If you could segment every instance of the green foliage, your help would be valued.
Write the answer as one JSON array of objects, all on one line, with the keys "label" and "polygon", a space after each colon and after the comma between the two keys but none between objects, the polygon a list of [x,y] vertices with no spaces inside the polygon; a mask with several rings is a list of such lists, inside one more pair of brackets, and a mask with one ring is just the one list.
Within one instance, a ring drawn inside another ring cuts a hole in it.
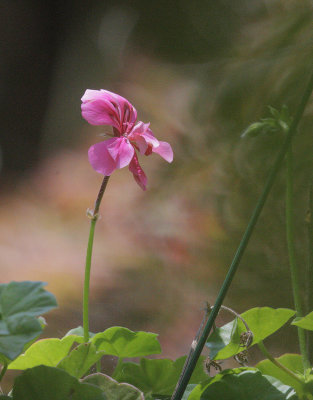
[{"label": "green foliage", "polygon": [[37,317],[57,306],[55,298],[52,294],[43,289],[44,283],[40,282],[35,282],[26,281],[22,282],[12,282],[8,284],[0,284],[0,359],[13,360],[23,351],[25,346],[37,337],[42,331],[42,326]]},{"label": "green foliage", "polygon": [[295,318],[293,322],[292,321],[292,325],[295,325],[299,327],[308,330],[312,330],[313,332],[313,311],[310,313],[302,318]]},{"label": "green foliage", "polygon": [[75,378],[64,371],[53,367],[41,366],[26,370],[21,376],[16,378],[13,390],[13,400],[83,400],[105,400],[107,399],[101,389],[91,384],[80,382]]},{"label": "green foliage", "polygon": [[[253,341],[251,345],[253,345],[263,340],[274,333],[279,329],[295,314],[294,310],[282,308],[276,309],[268,307],[252,308],[241,315],[246,322],[253,334]],[[240,346],[240,337],[241,333],[245,332],[246,328],[240,319],[236,319],[220,328],[218,328],[210,335],[206,344],[210,349],[210,359],[223,359],[230,358],[244,349]]]},{"label": "green foliage", "polygon": [[292,121],[287,107],[284,105],[280,111],[270,106],[268,106],[271,116],[267,118],[262,118],[259,122],[255,122],[249,125],[242,134],[241,137],[253,137],[257,136],[261,134],[266,134],[270,135],[276,133],[280,131],[287,132],[288,129]]},{"label": "green foliage", "polygon": [[83,382],[89,383],[101,388],[103,392],[109,400],[145,400],[143,393],[133,386],[127,383],[119,383],[112,378],[104,374],[98,373],[87,376],[83,381]]},{"label": "green foliage", "polygon": [[104,355],[104,351],[97,351],[95,345],[91,343],[83,343],[72,350],[70,354],[63,359],[57,366],[59,368],[67,372],[76,378],[80,378],[87,373],[91,366],[97,362]]},{"label": "green foliage", "polygon": [[[163,395],[171,395],[175,388],[187,356],[178,358],[175,362],[169,359],[141,359],[140,364],[129,362],[124,362],[115,377],[117,381],[129,383],[137,387],[146,394],[150,394],[154,396]],[[198,363],[191,378],[190,383],[198,383],[208,378],[207,377],[203,370],[203,358],[201,358]]]},{"label": "green foliage", "polygon": [[145,332],[134,332],[126,328],[120,327],[111,327],[104,331],[95,335],[90,341],[95,345],[97,350],[106,352],[104,353],[122,358],[129,358],[138,357],[155,354],[159,354],[161,351],[160,345],[157,339],[157,334]]},{"label": "green foliage", "polygon": [[[82,339],[81,344],[83,341],[84,335],[84,331],[82,326],[78,326],[78,327],[72,329],[66,333],[65,337],[74,335],[78,337],[81,337]],[[91,332],[89,332],[89,337],[92,338],[95,334]]]},{"label": "green foliage", "polygon": [[[255,366],[264,374],[269,375],[279,380],[283,383],[293,387],[297,392],[299,394],[303,392],[303,385],[284,371],[276,366],[270,360],[264,360],[260,362]],[[303,365],[301,356],[297,354],[286,354],[276,359],[277,361],[283,365],[293,372],[299,375],[303,375]]]},{"label": "green foliage", "polygon": [[75,335],[65,336],[65,337],[61,339],[54,338],[44,339],[38,341],[34,343],[27,349],[25,353],[19,356],[16,360],[9,364],[9,369],[17,369],[22,370],[40,365],[53,366],[57,366],[62,359],[68,355],[70,349],[74,342],[78,342],[82,343],[82,338]]},{"label": "green foliage", "polygon": [[188,400],[209,400],[213,399],[234,400],[296,400],[297,398],[293,389],[289,386],[287,386],[274,378],[261,374],[260,371],[252,370],[243,370],[238,373],[234,373],[235,370],[227,370],[211,379],[207,385],[198,385],[191,393]]}]

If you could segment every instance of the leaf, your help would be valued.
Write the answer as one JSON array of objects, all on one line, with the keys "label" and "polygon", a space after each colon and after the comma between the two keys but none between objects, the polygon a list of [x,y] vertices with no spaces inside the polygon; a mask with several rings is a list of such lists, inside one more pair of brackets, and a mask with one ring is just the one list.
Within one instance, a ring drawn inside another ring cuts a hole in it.
[{"label": "leaf", "polygon": [[188,400],[190,394],[194,389],[194,388],[199,385],[196,384],[188,384],[182,398],[182,400]]},{"label": "leaf", "polygon": [[307,330],[312,330],[313,332],[313,310],[312,312],[305,316],[306,317],[299,318],[295,318],[292,322],[291,324]]},{"label": "leaf", "polygon": [[81,378],[91,367],[94,364],[103,356],[104,352],[98,352],[94,344],[90,343],[83,343],[72,350],[70,354],[63,359],[57,366],[59,368],[67,372],[73,376],[77,378]]},{"label": "leaf", "polygon": [[25,345],[36,338],[42,331],[42,327],[40,322],[37,317],[41,314],[55,308],[57,304],[54,296],[50,293],[43,289],[44,282],[35,282],[26,281],[22,282],[12,282],[8,284],[0,284],[0,353],[10,360],[15,359],[23,350]]},{"label": "leaf", "polygon": [[90,383],[96,386],[100,387],[103,392],[109,400],[145,400],[143,393],[133,386],[127,383],[119,383],[112,378],[104,374],[97,373],[88,376],[82,381],[85,382]]},{"label": "leaf", "polygon": [[[292,388],[283,384],[274,378],[262,374],[258,371],[250,370],[245,370],[237,374],[231,373],[233,372],[228,373],[228,370],[212,379],[209,384],[200,390],[200,397],[195,398],[192,391],[188,400],[209,400],[213,399],[234,400],[296,400],[297,396]],[[198,388],[197,386],[194,391]]]},{"label": "leaf", "polygon": [[[186,355],[174,361],[167,359],[149,359],[145,358],[141,359],[140,364],[128,362],[127,363],[123,363],[115,378],[120,382],[126,382],[131,384],[138,388],[145,393],[151,393],[156,396],[159,395],[171,395],[175,388],[183,368],[186,359]],[[203,357],[201,357],[190,380],[189,384],[198,383],[207,378],[202,366],[203,362]]]},{"label": "leaf", "polygon": [[[84,330],[82,326],[77,326],[79,327],[74,328],[67,332],[65,336],[63,337],[70,336],[74,335],[82,338],[83,340],[84,336]],[[89,332],[89,337],[91,338],[96,335],[95,334],[91,332]]]},{"label": "leaf", "polygon": [[73,335],[69,336],[66,336],[62,339],[52,338],[39,340],[33,344],[26,350],[25,354],[20,355],[16,360],[9,364],[8,369],[17,369],[22,370],[40,365],[52,366],[56,366],[62,359],[68,355],[70,349],[74,342],[81,342],[84,340],[78,336]]},{"label": "leaf", "polygon": [[53,367],[39,366],[24,371],[22,375],[16,378],[13,389],[13,400],[86,400],[104,400],[107,398],[99,387],[86,383],[81,383],[75,378],[64,371]]},{"label": "leaf", "polygon": [[[282,308],[276,309],[268,307],[260,307],[248,310],[241,315],[248,325],[253,334],[253,341],[251,346],[263,340],[278,330],[295,314],[294,310]],[[241,320],[236,319],[220,328],[217,328],[209,337],[206,346],[210,348],[210,359],[223,359],[230,358],[244,349],[240,346],[240,333],[247,331]]]},{"label": "leaf", "polygon": [[[303,393],[302,386],[297,380],[293,378],[288,374],[268,360],[264,360],[260,362],[255,366],[264,374],[269,375],[279,380],[283,383],[293,387],[297,392],[299,394]],[[287,354],[275,359],[283,365],[293,372],[299,375],[303,374],[303,368],[302,359],[300,355],[296,354]]]},{"label": "leaf", "polygon": [[160,345],[157,339],[157,334],[145,332],[134,332],[126,328],[120,327],[111,327],[104,331],[95,335],[91,341],[96,346],[97,350],[105,351],[106,354],[116,356],[122,358],[131,358],[154,354],[159,354],[161,351]]},{"label": "leaf", "polygon": [[242,138],[247,137],[254,137],[262,133],[263,133],[264,130],[266,126],[263,122],[254,122],[247,127],[241,135]]}]

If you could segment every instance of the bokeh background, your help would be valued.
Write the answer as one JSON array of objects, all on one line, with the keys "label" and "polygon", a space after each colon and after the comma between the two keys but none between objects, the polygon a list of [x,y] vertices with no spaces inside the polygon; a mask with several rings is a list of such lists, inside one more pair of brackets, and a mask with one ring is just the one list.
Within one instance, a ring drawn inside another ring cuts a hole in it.
[{"label": "bokeh background", "polygon": [[[213,303],[281,142],[281,136],[266,136],[241,140],[240,135],[246,126],[268,114],[267,104],[279,108],[286,103],[292,113],[300,100],[312,66],[312,2],[304,0],[158,0],[75,0],[24,1],[0,0],[0,139],[1,159],[0,182],[0,283],[16,280],[42,280],[48,283],[47,288],[57,296],[59,308],[45,317],[49,323],[44,336],[61,337],[70,329],[83,323],[81,311],[85,253],[89,227],[85,209],[92,207],[102,179],[88,164],[87,151],[110,128],[89,126],[80,116],[80,99],[86,88],[112,90],[129,99],[137,108],[140,120],[150,121],[155,136],[172,144],[175,155],[171,166],[156,155],[140,159],[149,179],[148,192],[141,191],[126,168],[115,172],[110,180],[101,207],[102,218],[97,225],[91,281],[91,331],[101,331],[115,324],[134,329],[159,332],[164,356],[174,358],[186,353],[202,319],[206,301]],[[284,169],[273,189],[225,303],[240,313],[255,306],[293,307],[284,229]],[[303,288],[305,284],[308,242],[305,221],[312,170],[312,101],[307,108],[295,143],[296,247]],[[295,328],[287,328],[277,341],[274,336],[268,343],[274,355],[297,351]],[[261,358],[257,351],[251,351],[252,363]],[[229,315],[221,315],[219,322],[229,321]]]}]

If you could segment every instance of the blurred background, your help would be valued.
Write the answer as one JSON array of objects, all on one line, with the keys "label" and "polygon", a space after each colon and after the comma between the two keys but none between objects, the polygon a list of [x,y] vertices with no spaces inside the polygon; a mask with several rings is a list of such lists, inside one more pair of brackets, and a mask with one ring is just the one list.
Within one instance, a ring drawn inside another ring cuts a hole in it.
[{"label": "blurred background", "polygon": [[[105,89],[119,93],[135,105],[140,120],[149,122],[157,138],[170,142],[175,154],[173,164],[168,164],[156,155],[140,159],[148,177],[148,189],[145,193],[137,186],[127,168],[114,172],[109,182],[101,207],[101,218],[97,224],[91,280],[91,331],[101,331],[113,325],[122,325],[134,330],[148,330],[159,333],[164,356],[174,358],[186,353],[202,319],[206,301],[213,303],[281,142],[281,136],[264,136],[252,139],[241,139],[240,135],[249,124],[268,115],[267,105],[279,108],[285,103],[293,113],[301,97],[312,67],[312,2],[304,0],[176,0],[172,1],[136,0],[52,0],[41,2],[34,0],[0,0],[0,122],[1,169],[0,174],[0,283],[12,280],[42,280],[48,283],[47,289],[57,296],[60,308],[46,316],[48,326],[44,336],[62,337],[69,329],[82,323],[82,293],[85,255],[89,226],[86,209],[92,207],[102,180],[88,163],[87,150],[109,127],[91,127],[80,116],[80,99],[86,89]],[[282,169],[224,304],[240,312],[258,306],[293,307],[284,228],[284,171]],[[308,244],[305,221],[312,170],[312,101],[307,108],[295,142],[296,248],[304,288]],[[273,337],[268,343],[274,355],[297,351],[295,328],[288,328],[278,340]],[[251,351],[252,364],[262,357],[256,352]],[[228,321],[229,315],[220,315],[220,323]]]}]

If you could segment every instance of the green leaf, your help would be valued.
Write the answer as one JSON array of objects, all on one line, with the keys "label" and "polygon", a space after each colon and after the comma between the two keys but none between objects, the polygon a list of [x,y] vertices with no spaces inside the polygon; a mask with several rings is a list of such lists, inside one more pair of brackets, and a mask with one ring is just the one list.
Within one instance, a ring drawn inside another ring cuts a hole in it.
[{"label": "green leaf", "polygon": [[8,359],[12,360],[22,353],[25,345],[35,339],[42,331],[42,327],[40,322],[37,317],[41,314],[55,308],[57,304],[54,296],[50,293],[43,289],[44,283],[40,282],[34,282],[27,281],[23,282],[12,282],[8,284],[0,284],[0,353]]},{"label": "green leaf", "polygon": [[313,310],[312,312],[305,316],[306,317],[299,318],[295,318],[292,322],[291,324],[307,330],[312,330],[313,332]]},{"label": "green leaf", "polygon": [[[253,333],[253,341],[251,346],[263,340],[278,330],[295,314],[294,310],[287,309],[283,308],[275,309],[267,307],[249,309],[241,315],[244,319]],[[223,359],[230,358],[244,349],[240,346],[240,337],[241,333],[247,331],[241,320],[236,318],[236,319],[220,328],[218,328],[210,335],[206,344],[210,349],[210,355],[211,359]]]},{"label": "green leaf", "polygon": [[25,354],[20,355],[16,360],[9,364],[8,369],[17,369],[22,370],[40,365],[52,366],[52,367],[56,366],[62,359],[68,355],[70,349],[74,342],[83,342],[83,338],[75,335],[66,336],[62,339],[52,338],[39,340],[33,344],[26,350]]},{"label": "green leaf", "polygon": [[94,364],[103,356],[104,352],[97,351],[95,346],[91,343],[83,343],[72,350],[70,354],[61,361],[57,366],[59,368],[67,372],[76,378],[80,378],[87,373],[87,372],[91,367]]},{"label": "green leaf", "polygon": [[96,373],[88,376],[84,378],[83,382],[89,383],[94,385],[100,387],[109,400],[145,400],[143,393],[135,387],[127,383],[119,383],[112,378],[106,375],[100,373]]},{"label": "green leaf", "polygon": [[[293,387],[297,391],[298,395],[303,393],[302,386],[298,381],[268,360],[264,360],[260,362],[255,366],[264,374],[269,375],[279,380],[283,383]],[[286,354],[276,359],[276,360],[283,365],[293,372],[301,376],[303,373],[303,368],[302,357],[297,354]]]},{"label": "green leaf", "polygon": [[182,400],[188,400],[189,398],[190,393],[193,391],[196,386],[199,386],[196,384],[188,384],[182,398]]},{"label": "green leaf", "polygon": [[253,137],[257,136],[262,133],[266,127],[266,126],[267,125],[262,122],[254,122],[247,127],[241,135],[242,138],[247,137]]},{"label": "green leaf", "polygon": [[198,387],[196,387],[187,400],[210,400],[214,399],[233,400],[296,400],[297,396],[292,388],[271,377],[262,374],[258,371],[250,370],[245,370],[237,374],[231,372],[233,370],[227,370],[212,379],[209,384],[201,388],[200,393],[198,392],[198,398],[194,397],[194,393]]},{"label": "green leaf", "polygon": [[[171,395],[175,388],[183,368],[186,359],[186,355],[174,361],[167,359],[141,359],[140,364],[128,362],[122,364],[122,366],[115,377],[119,382],[126,382],[131,384],[138,388],[145,393],[150,393],[156,396],[159,395]],[[207,377],[203,370],[203,357],[201,357],[190,380],[190,384],[194,383],[198,383],[206,379]]]},{"label": "green leaf", "polygon": [[122,358],[128,358],[139,357],[154,354],[159,354],[161,351],[160,345],[157,339],[157,334],[145,332],[134,332],[126,328],[120,327],[111,327],[104,331],[95,335],[91,341],[96,346],[97,350],[105,351],[109,355],[113,355]]},{"label": "green leaf", "polygon": [[[84,336],[84,330],[82,326],[77,326],[79,327],[74,328],[67,332],[65,336],[63,337],[70,336],[74,335],[82,338],[83,340]],[[89,332],[89,337],[91,338],[96,335],[95,334],[91,332]]]},{"label": "green leaf", "polygon": [[64,371],[53,367],[39,366],[34,368],[26,370],[22,375],[16,378],[13,389],[13,400],[86,400],[104,400],[107,398],[99,387],[86,383],[81,383],[75,378]]}]

